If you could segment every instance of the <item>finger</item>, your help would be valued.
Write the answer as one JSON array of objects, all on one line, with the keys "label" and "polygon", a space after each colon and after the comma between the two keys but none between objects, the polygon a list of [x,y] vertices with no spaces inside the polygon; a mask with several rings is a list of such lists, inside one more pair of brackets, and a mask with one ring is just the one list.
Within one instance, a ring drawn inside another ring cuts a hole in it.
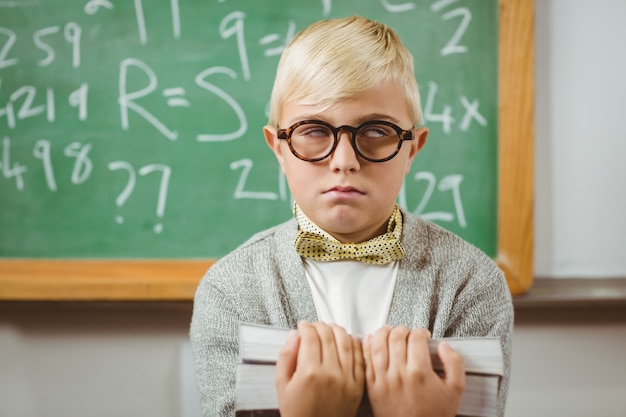
[{"label": "finger", "polygon": [[351,335],[352,343],[352,348],[354,360],[353,363],[353,371],[354,379],[358,386],[362,386],[364,382],[365,378],[365,370],[364,353],[362,343],[357,337]]},{"label": "finger", "polygon": [[408,337],[410,332],[408,328],[402,326],[394,328],[390,331],[388,340],[389,358],[389,368],[401,371],[406,368],[407,358],[407,351]]},{"label": "finger", "polygon": [[376,331],[370,340],[371,348],[371,357],[372,365],[377,375],[382,376],[388,371],[389,363],[388,339],[391,331],[391,326],[384,326]]},{"label": "finger", "polygon": [[330,326],[324,323],[320,322],[313,323],[313,325],[318,335],[320,343],[321,351],[321,362],[338,363],[338,356],[336,343],[334,335],[333,330]]},{"label": "finger", "polygon": [[352,337],[348,335],[345,329],[337,325],[332,325],[331,328],[333,332],[340,368],[345,371],[352,373],[354,364],[353,342]]},{"label": "finger", "polygon": [[297,332],[295,330],[290,332],[287,340],[280,350],[276,365],[275,378],[277,389],[282,389],[291,379],[296,369],[300,338]]},{"label": "finger", "polygon": [[432,371],[433,367],[430,355],[428,343],[430,339],[430,333],[427,329],[419,328],[411,331],[408,337],[407,356],[407,368],[413,370],[418,370],[422,372]]},{"label": "finger", "polygon": [[371,340],[373,336],[368,333],[364,338],[362,342],[363,359],[365,366],[365,377],[367,385],[373,385],[376,380],[376,372],[374,368],[372,360],[371,345]]},{"label": "finger", "polygon": [[458,393],[463,393],[465,386],[465,379],[464,358],[450,347],[450,345],[446,342],[441,342],[438,347],[438,352],[443,364],[444,372],[445,373],[444,380],[447,386]]},{"label": "finger", "polygon": [[306,322],[300,322],[298,325],[298,333],[300,337],[300,344],[297,361],[298,365],[309,363],[316,365],[320,364],[322,359],[321,345],[319,336],[316,329],[313,324]]}]

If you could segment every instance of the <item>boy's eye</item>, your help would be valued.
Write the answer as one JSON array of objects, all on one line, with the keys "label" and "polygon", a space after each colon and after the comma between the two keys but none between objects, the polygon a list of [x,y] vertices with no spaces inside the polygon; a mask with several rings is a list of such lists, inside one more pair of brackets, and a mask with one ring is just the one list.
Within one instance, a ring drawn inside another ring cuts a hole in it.
[{"label": "boy's eye", "polygon": [[319,137],[324,137],[332,136],[332,132],[326,127],[319,125],[303,125],[294,132],[295,134],[300,136]]},{"label": "boy's eye", "polygon": [[394,130],[387,126],[383,125],[369,125],[360,129],[357,134],[359,137],[366,138],[379,138],[392,136],[396,134]]}]

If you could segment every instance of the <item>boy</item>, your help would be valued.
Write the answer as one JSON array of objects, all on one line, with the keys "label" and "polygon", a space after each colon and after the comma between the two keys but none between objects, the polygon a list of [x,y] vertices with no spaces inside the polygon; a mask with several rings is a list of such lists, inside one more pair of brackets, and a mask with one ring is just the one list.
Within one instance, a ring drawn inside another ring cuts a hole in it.
[{"label": "boy", "polygon": [[[281,416],[355,416],[363,397],[367,396],[375,416],[455,416],[464,387],[463,359],[443,343],[439,352],[446,370],[443,379],[433,372],[426,344],[431,337],[499,336],[504,350],[506,373],[502,381],[498,404],[499,416],[503,415],[508,385],[513,311],[507,284],[492,260],[473,246],[441,228],[400,210],[395,202],[405,176],[427,138],[411,56],[392,29],[365,18],[353,17],[316,22],[296,36],[281,57],[271,98],[270,117],[263,134],[286,177],[295,202],[294,219],[259,234],[216,263],[203,278],[196,293],[190,333],[205,416],[233,415],[235,369],[238,353],[238,323],[246,322],[294,328],[277,361],[276,383]],[[365,335],[362,342],[353,335]]]}]

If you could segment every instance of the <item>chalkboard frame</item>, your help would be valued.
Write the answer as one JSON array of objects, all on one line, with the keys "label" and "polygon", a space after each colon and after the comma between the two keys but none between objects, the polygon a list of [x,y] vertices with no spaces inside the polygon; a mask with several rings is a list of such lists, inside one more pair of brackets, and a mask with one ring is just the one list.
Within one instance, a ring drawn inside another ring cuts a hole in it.
[{"label": "chalkboard frame", "polygon": [[[534,0],[499,0],[499,35],[498,58],[499,73],[498,158],[498,230],[496,262],[504,272],[512,295],[521,294],[530,288],[533,282],[534,192]],[[215,260],[74,260],[52,259],[0,259],[0,300],[48,301],[192,301],[199,280]]]}]

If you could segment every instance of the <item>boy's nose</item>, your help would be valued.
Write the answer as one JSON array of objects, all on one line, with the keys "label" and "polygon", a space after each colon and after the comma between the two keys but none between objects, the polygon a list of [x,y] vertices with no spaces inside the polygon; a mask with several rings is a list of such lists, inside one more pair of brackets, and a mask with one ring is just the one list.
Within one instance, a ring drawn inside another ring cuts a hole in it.
[{"label": "boy's nose", "polygon": [[331,160],[330,164],[333,170],[350,171],[360,169],[360,163],[357,155],[352,145],[351,139],[352,141],[351,133],[346,131],[340,131],[338,134],[338,143],[332,155],[330,156]]}]

